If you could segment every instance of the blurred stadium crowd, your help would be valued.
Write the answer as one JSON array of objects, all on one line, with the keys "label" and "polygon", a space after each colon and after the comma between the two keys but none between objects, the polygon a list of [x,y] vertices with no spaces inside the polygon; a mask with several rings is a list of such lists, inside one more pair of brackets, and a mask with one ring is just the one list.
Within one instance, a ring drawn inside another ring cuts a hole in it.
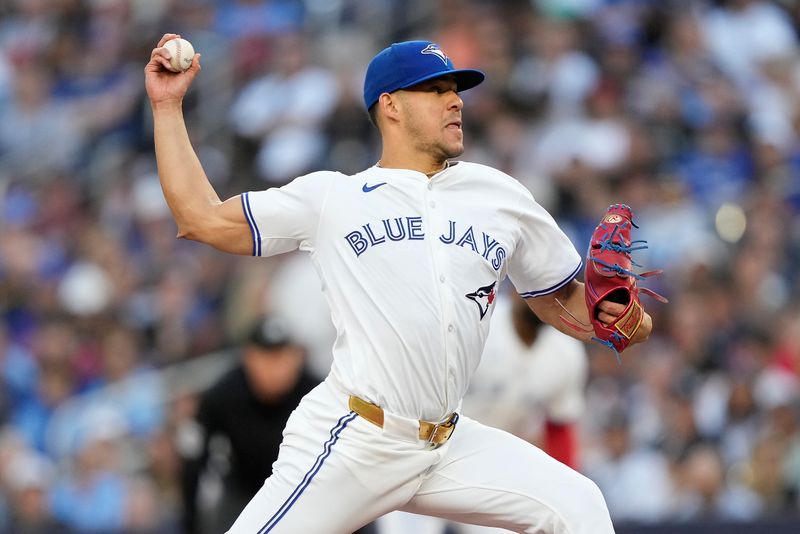
[{"label": "blurred stadium crowd", "polygon": [[601,485],[615,520],[651,523],[714,518],[743,521],[800,514],[800,2],[753,0],[685,1],[659,0],[163,0],[4,0],[0,7],[0,532],[177,532],[179,522],[181,425],[191,414],[198,385],[176,386],[162,370],[232,346],[247,321],[265,309],[308,319],[299,335],[319,373],[325,370],[326,323],[312,321],[306,298],[318,288],[295,258],[234,258],[174,237],[176,231],[159,189],[142,69],[162,33],[179,32],[202,54],[203,70],[185,105],[193,142],[221,197],[282,184],[296,176],[322,167],[352,173],[374,164],[380,150],[360,100],[363,71],[372,55],[393,41],[424,36],[437,41],[458,66],[482,68],[488,82],[465,95],[465,159],[490,164],[517,177],[549,209],[581,251],[605,206],[618,201],[632,205],[650,249],[636,258],[647,268],[664,268],[664,276],[644,283],[669,297],[670,305],[648,304],[657,328],[649,343],[624,353],[621,366],[603,347],[591,347],[587,411],[581,424],[582,470]]}]

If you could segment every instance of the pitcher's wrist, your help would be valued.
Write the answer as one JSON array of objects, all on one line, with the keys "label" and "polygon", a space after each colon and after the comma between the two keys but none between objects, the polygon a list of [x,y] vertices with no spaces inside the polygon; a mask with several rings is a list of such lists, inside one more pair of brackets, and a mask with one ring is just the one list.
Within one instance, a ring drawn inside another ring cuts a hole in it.
[{"label": "pitcher's wrist", "polygon": [[151,107],[154,113],[178,113],[182,114],[182,99],[171,99],[155,102],[151,101]]}]

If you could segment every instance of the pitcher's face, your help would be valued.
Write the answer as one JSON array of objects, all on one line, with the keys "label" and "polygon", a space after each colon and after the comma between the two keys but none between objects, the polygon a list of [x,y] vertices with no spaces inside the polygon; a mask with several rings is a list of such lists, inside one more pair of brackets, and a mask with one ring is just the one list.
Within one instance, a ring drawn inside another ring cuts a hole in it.
[{"label": "pitcher's face", "polygon": [[456,157],[462,154],[464,150],[461,111],[464,105],[457,92],[457,85],[451,75],[445,77],[429,80],[398,92],[403,106],[402,120],[410,142],[420,151],[430,154],[437,159],[443,160]]}]

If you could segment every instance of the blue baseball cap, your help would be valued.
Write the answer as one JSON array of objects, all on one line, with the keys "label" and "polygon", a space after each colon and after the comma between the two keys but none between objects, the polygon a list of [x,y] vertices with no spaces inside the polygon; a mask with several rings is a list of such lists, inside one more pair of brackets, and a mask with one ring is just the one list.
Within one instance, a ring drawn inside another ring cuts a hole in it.
[{"label": "blue baseball cap", "polygon": [[452,61],[435,43],[428,41],[407,41],[393,44],[376,55],[368,65],[364,85],[364,102],[367,109],[376,103],[382,93],[389,93],[412,86],[427,80],[447,75],[454,76],[459,92],[479,85],[486,78],[482,71],[471,69],[455,69]]}]

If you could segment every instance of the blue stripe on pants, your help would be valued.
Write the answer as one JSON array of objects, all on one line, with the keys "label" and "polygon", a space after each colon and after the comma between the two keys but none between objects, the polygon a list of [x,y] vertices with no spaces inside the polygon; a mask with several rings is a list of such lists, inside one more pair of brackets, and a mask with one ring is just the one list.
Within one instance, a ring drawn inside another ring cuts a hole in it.
[{"label": "blue stripe on pants", "polygon": [[291,494],[276,512],[258,532],[258,534],[266,534],[271,531],[295,503],[310,484],[314,477],[320,470],[325,460],[330,456],[333,446],[338,440],[340,434],[347,424],[358,416],[355,412],[351,412],[341,418],[331,431],[329,440],[324,444],[323,451],[317,458],[311,468],[305,475],[303,479]]}]

